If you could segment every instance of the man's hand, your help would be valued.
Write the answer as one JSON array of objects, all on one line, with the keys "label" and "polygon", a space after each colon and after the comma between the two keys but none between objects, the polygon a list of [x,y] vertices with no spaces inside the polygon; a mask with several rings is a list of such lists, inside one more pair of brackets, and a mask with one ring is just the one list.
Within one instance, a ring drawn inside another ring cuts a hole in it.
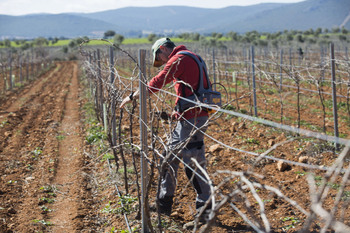
[{"label": "man's hand", "polygon": [[119,107],[122,108],[128,103],[132,101],[129,96],[125,98],[124,98],[121,103]]},{"label": "man's hand", "polygon": [[123,99],[119,107],[122,108],[128,103],[129,103],[133,100],[137,98],[138,98],[139,94],[139,91],[137,91],[130,94],[130,95]]}]

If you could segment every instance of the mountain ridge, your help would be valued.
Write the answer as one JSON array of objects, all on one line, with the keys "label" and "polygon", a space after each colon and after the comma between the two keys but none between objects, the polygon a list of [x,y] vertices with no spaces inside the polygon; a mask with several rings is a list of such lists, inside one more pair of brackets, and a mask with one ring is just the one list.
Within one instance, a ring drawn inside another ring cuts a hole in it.
[{"label": "mountain ridge", "polygon": [[350,11],[350,5],[347,0],[307,0],[296,3],[265,3],[247,6],[232,6],[216,9],[181,6],[143,7],[129,7],[91,13],[34,14],[18,16],[0,15],[0,39],[9,38],[63,37],[70,38],[85,36],[93,38],[102,38],[105,31],[111,30],[128,37],[138,37],[153,33],[161,35],[172,35],[187,32],[209,33],[213,32],[224,33],[231,31],[242,33],[255,30],[261,32],[273,32],[287,30],[306,30],[310,29],[339,27],[345,21],[344,27],[350,30],[350,22],[345,20]]}]

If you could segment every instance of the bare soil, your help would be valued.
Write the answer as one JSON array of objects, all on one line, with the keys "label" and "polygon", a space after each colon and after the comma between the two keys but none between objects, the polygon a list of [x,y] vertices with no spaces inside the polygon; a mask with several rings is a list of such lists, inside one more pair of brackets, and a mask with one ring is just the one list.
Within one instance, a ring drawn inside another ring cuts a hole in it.
[{"label": "bare soil", "polygon": [[83,128],[80,115],[80,99],[79,95],[80,87],[78,79],[78,64],[74,62],[57,63],[49,71],[27,86],[16,93],[8,93],[1,103],[0,153],[0,197],[1,201],[0,211],[1,221],[0,226],[1,232],[40,232],[48,230],[54,232],[75,232],[83,228],[83,219],[89,194],[84,176],[84,141]]}]

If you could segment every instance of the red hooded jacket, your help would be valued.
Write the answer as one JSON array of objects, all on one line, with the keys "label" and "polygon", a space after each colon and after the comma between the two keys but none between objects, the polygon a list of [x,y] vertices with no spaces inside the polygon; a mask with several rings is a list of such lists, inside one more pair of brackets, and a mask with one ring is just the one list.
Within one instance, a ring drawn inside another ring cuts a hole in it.
[{"label": "red hooded jacket", "polygon": [[[183,84],[176,81],[181,80],[186,83],[188,83],[195,91],[198,87],[199,83],[199,69],[197,63],[189,56],[182,54],[177,53],[181,51],[186,51],[195,54],[189,50],[183,45],[179,46],[175,47],[171,54],[169,55],[169,59],[162,71],[159,72],[156,76],[152,78],[148,84],[149,92],[154,93],[156,92],[164,86],[172,81],[176,84],[174,86],[177,96],[186,97],[187,97],[193,94],[190,88],[186,87],[185,90],[185,96],[183,96]],[[191,109],[184,112],[182,117],[186,119],[190,119],[194,117],[208,116],[208,112],[200,109],[201,108],[194,108],[196,109]],[[208,87],[206,78],[205,77],[205,72],[203,72],[203,79],[204,88]],[[178,119],[182,113],[177,113],[177,117]],[[177,97],[175,104],[180,99]]]}]

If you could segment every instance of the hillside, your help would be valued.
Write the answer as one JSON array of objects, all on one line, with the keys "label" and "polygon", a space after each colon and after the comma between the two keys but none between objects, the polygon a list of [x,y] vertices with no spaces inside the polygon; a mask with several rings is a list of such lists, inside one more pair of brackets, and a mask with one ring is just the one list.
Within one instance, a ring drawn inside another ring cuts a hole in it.
[{"label": "hillside", "polygon": [[[254,30],[262,32],[271,32],[287,30],[301,30],[339,27],[350,14],[350,5],[348,0],[307,0],[302,2],[290,4],[270,3],[247,6],[234,6],[218,9],[213,9],[179,6],[147,7],[130,7],[87,14],[80,13],[60,14],[43,14],[16,16],[0,15],[0,39],[7,38],[30,38],[42,36],[47,37],[67,37],[71,38],[80,36],[97,37],[102,37],[104,32],[108,30],[113,30],[126,36],[138,36],[153,33],[166,35],[187,32],[194,32],[205,33],[218,32],[225,33],[231,31],[242,33]],[[348,21],[343,27],[350,29],[350,25]]]},{"label": "hillside", "polygon": [[94,19],[68,14],[41,14],[37,15],[13,16],[0,15],[0,37],[16,37],[33,38],[41,36],[46,37],[76,37],[88,35],[89,36],[99,36],[107,30],[118,30],[118,27],[112,24]]},{"label": "hillside", "polygon": [[259,5],[247,6],[245,7],[235,6],[219,9],[210,9],[190,7],[180,6],[176,6],[154,7],[150,8],[142,7],[131,7],[89,14],[80,14],[82,16],[112,23],[123,22],[122,26],[136,30],[163,32],[165,31],[172,32],[193,31],[204,32],[208,32],[208,28],[214,28],[225,23],[238,21],[248,17],[252,17],[257,14],[272,9],[278,8],[285,4],[257,4]]},{"label": "hillside", "polygon": [[[284,29],[307,30],[311,28],[328,28],[339,27],[350,12],[350,2],[347,0],[310,0],[294,4],[290,4],[255,14],[255,15],[244,20],[237,21],[237,23],[234,27],[231,23],[227,23],[216,29],[224,32],[228,28],[238,31],[244,30],[246,31],[257,30],[269,32],[279,31]],[[345,26],[346,28],[350,28],[349,21]]]}]

